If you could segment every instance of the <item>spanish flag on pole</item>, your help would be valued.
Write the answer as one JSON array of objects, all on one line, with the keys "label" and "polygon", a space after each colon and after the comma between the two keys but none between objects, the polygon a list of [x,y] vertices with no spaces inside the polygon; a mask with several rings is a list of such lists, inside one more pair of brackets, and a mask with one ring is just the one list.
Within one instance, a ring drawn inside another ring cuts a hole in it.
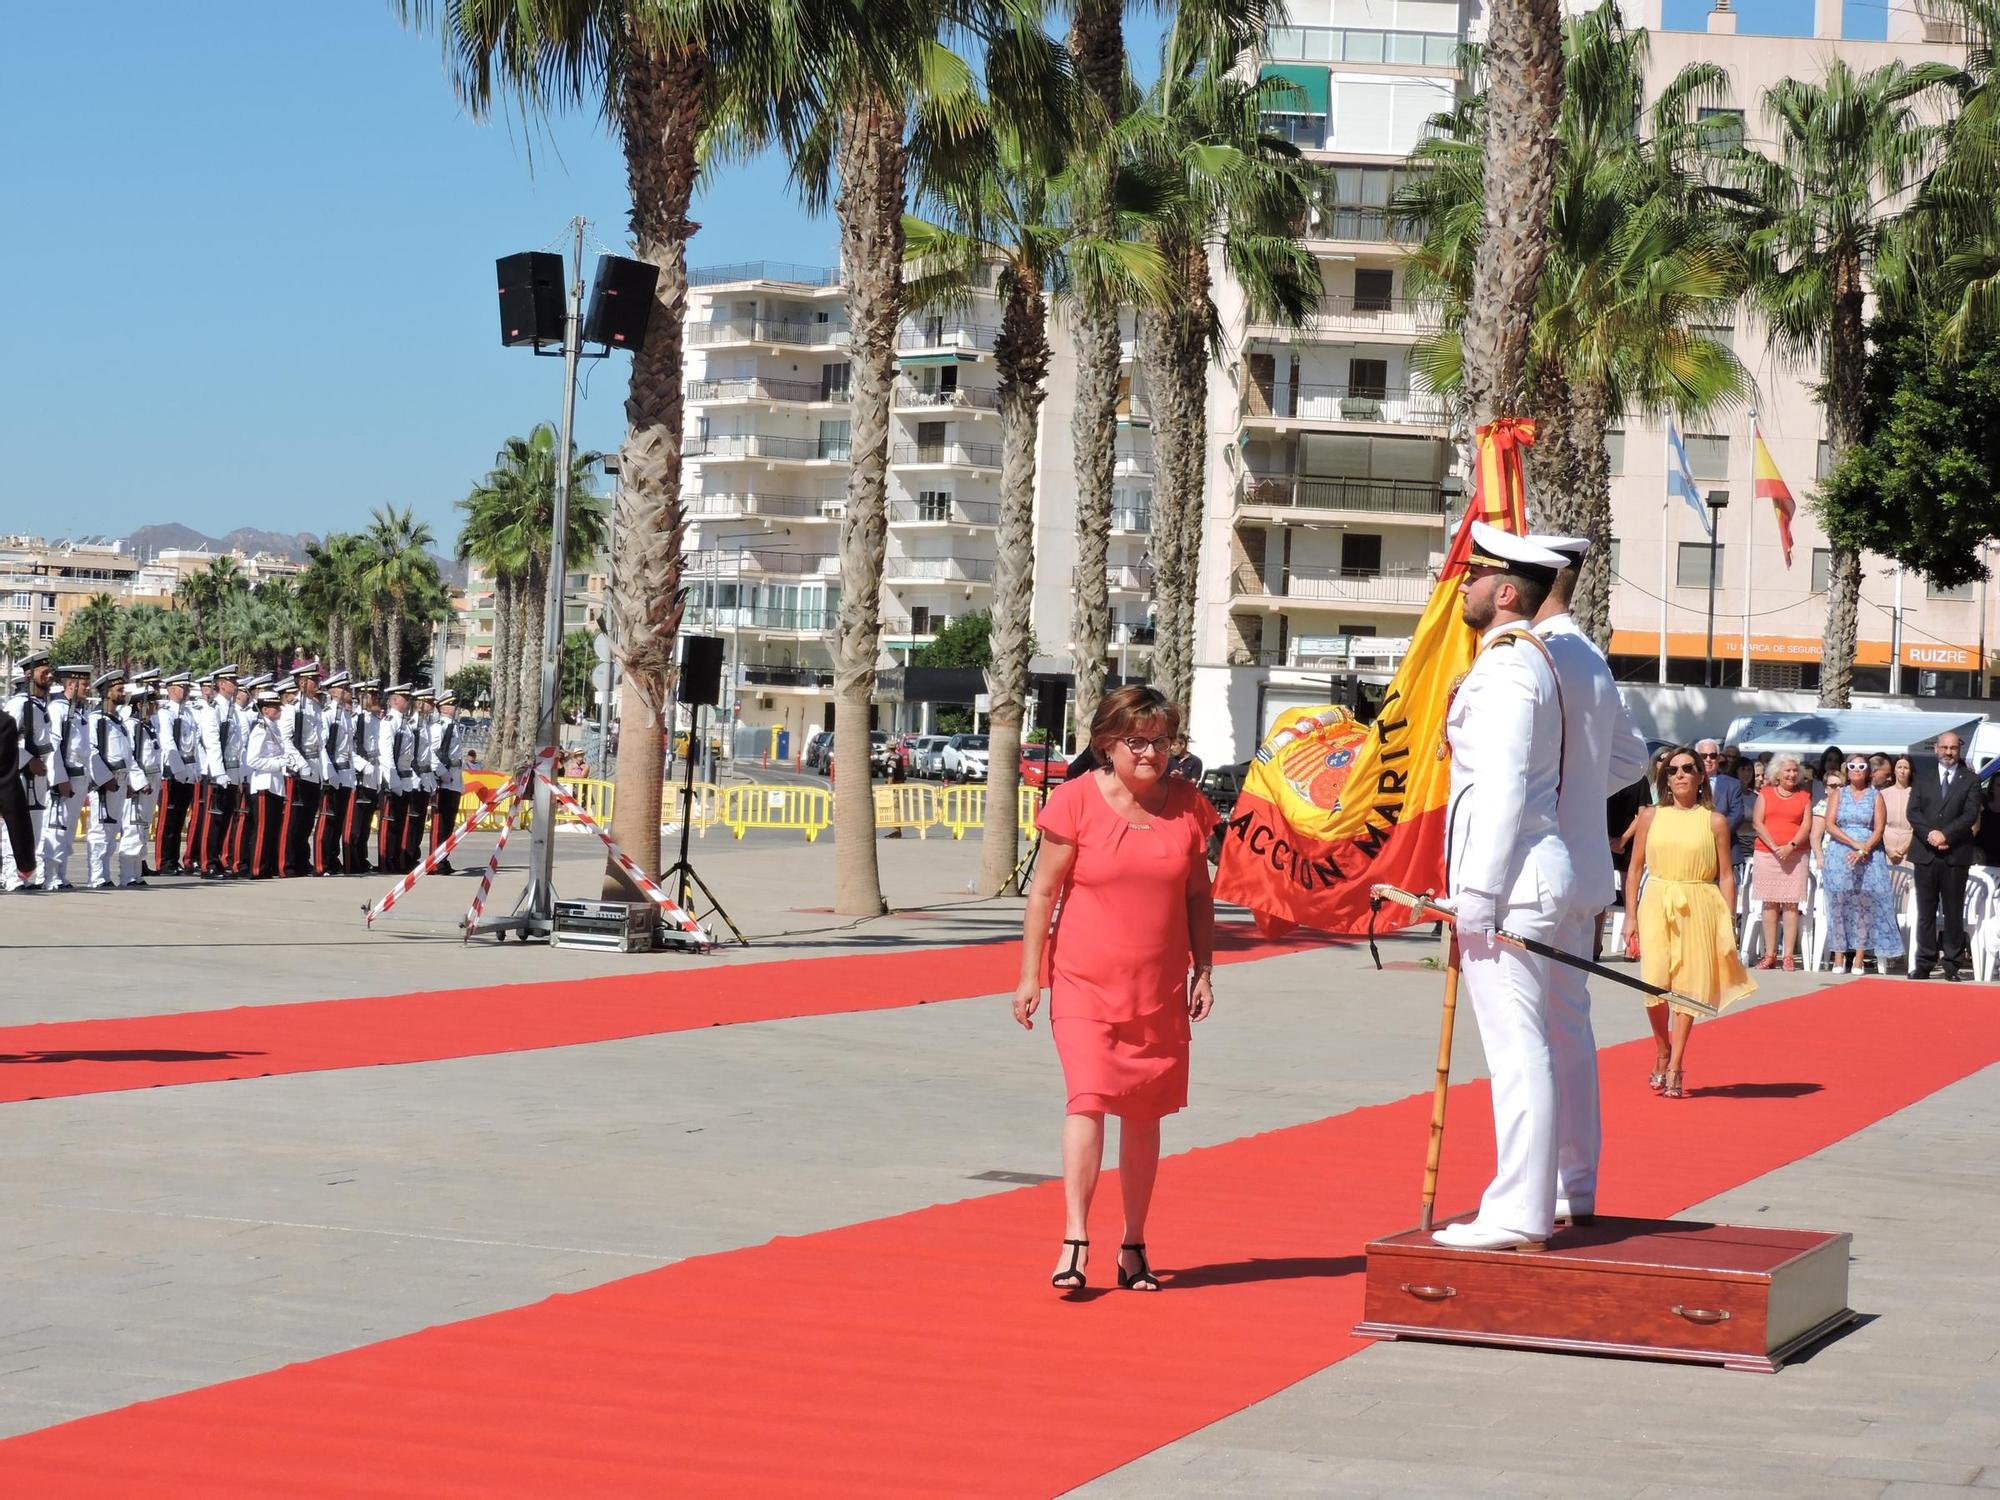
[{"label": "spanish flag on pole", "polygon": [[1791,522],[1797,508],[1788,486],[1777,468],[1762,437],[1760,425],[1753,412],[1754,494],[1756,498],[1770,498],[1774,505],[1786,568],[1791,567],[1793,544]]},{"label": "spanish flag on pole", "polygon": [[[1535,437],[1533,421],[1507,418],[1477,430],[1474,497],[1455,535],[1440,577],[1373,724],[1363,727],[1340,707],[1294,709],[1280,716],[1253,760],[1227,827],[1215,887],[1217,899],[1249,907],[1267,932],[1305,926],[1343,934],[1367,929],[1370,884],[1384,882],[1419,891],[1442,891],[1450,765],[1444,730],[1447,704],[1476,654],[1477,638],[1460,614],[1459,583],[1471,545],[1471,524],[1477,519],[1521,535],[1527,531],[1520,455]],[[1385,909],[1380,920],[1398,926],[1396,915]],[[1401,925],[1413,917],[1399,907]]]}]

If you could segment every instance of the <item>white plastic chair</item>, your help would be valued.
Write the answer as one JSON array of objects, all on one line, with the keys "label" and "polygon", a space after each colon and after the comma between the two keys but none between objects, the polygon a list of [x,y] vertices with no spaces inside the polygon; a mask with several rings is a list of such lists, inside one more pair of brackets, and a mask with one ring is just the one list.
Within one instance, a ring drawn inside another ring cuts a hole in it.
[{"label": "white plastic chair", "polygon": [[1977,982],[1987,982],[1992,975],[1995,961],[1993,947],[1996,935],[2000,935],[2000,883],[1989,868],[1975,867],[1969,871],[1964,909],[1964,924],[1967,937],[1967,948]]}]

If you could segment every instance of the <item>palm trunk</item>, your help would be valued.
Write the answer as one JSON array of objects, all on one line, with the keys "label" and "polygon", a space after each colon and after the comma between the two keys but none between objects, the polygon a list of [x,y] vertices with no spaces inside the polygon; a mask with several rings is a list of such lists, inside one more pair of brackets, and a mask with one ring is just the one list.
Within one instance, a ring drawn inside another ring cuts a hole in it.
[{"label": "palm trunk", "polygon": [[1483,232],[1477,246],[1463,330],[1463,395],[1474,428],[1520,409],[1531,320],[1549,242],[1549,221],[1557,148],[1557,123],[1562,91],[1562,6],[1559,0],[1496,0],[1490,19],[1484,60],[1487,82]]},{"label": "palm trunk", "polygon": [[384,616],[387,674],[391,682],[400,680],[401,654],[401,637],[403,614],[400,601],[392,598]]},{"label": "palm trunk", "polygon": [[[1837,257],[1833,269],[1833,315],[1827,350],[1825,387],[1831,467],[1837,467],[1848,449],[1863,437],[1865,332],[1863,275],[1857,258],[1844,254]],[[1858,550],[1835,541],[1830,554],[1827,617],[1823,640],[1819,706],[1836,708],[1851,707],[1854,662],[1857,648],[1861,560]]]},{"label": "palm trunk", "polygon": [[902,223],[907,165],[902,108],[871,88],[844,110],[838,152],[839,195],[836,202],[842,265],[852,284],[849,296],[853,377],[850,469],[840,543],[842,588],[835,655],[835,758],[841,786],[835,800],[836,864],[835,911],[847,915],[875,915],[886,909],[880,887],[873,800],[869,792],[869,717],[880,638],[880,590],[886,547],[887,456],[904,242]]},{"label": "palm trunk", "polygon": [[492,731],[487,755],[492,765],[510,768],[519,764],[512,734],[515,639],[511,615],[514,589],[511,573],[495,571],[493,600],[494,648],[491,663],[489,721]]},{"label": "palm trunk", "polygon": [[1154,482],[1155,636],[1151,674],[1152,682],[1186,714],[1191,698],[1195,609],[1202,517],[1202,472],[1206,447],[1206,382],[1208,358],[1203,315],[1209,292],[1206,256],[1198,245],[1163,246],[1177,279],[1171,305],[1145,318],[1142,333],[1145,366],[1152,381]]},{"label": "palm trunk", "polygon": [[1583,561],[1570,610],[1578,624],[1602,651],[1608,652],[1611,637],[1610,602],[1612,579],[1610,550],[1612,537],[1611,486],[1605,437],[1610,418],[1610,397],[1602,387],[1591,385],[1577,392],[1570,409],[1571,437],[1577,452],[1576,464],[1582,501],[1579,534],[1588,537],[1592,544]]},{"label": "palm trunk", "polygon": [[1017,808],[1021,744],[1032,642],[1034,562],[1034,494],[1038,422],[1049,355],[1046,333],[1046,305],[1039,287],[1017,275],[1011,281],[995,348],[1002,438],[1001,493],[991,627],[991,661],[986,677],[990,703],[988,777],[979,889],[998,893],[1007,889],[1019,853]]},{"label": "palm trunk", "polygon": [[[647,339],[634,358],[626,409],[628,424],[615,517],[615,618],[622,669],[618,696],[619,734],[612,836],[620,848],[643,869],[657,871],[661,864],[663,741],[670,708],[674,645],[684,609],[681,581],[685,515],[680,497],[683,411],[683,325],[687,296],[686,243],[696,226],[688,219],[708,75],[707,58],[693,51],[664,55],[641,43],[630,48],[620,107],[637,254],[660,269]],[[608,898],[634,894],[614,862],[607,858],[602,894]]]},{"label": "palm trunk", "polygon": [[547,626],[546,561],[532,554],[517,584],[516,601],[517,628],[513,709],[515,754],[518,761],[526,761],[542,744],[541,706],[543,641]]},{"label": "palm trunk", "polygon": [[[1078,556],[1071,633],[1077,736],[1084,741],[1103,691],[1110,634],[1110,607],[1106,570],[1113,487],[1121,339],[1116,301],[1085,286],[1076,304],[1074,338],[1077,373],[1071,431],[1077,499]],[[1076,0],[1068,45],[1094,118],[1088,138],[1109,144],[1123,105],[1124,61],[1122,30],[1123,0]],[[1081,227],[1092,234],[1109,234],[1115,190],[1116,157],[1104,149],[1091,174],[1097,179]]]}]

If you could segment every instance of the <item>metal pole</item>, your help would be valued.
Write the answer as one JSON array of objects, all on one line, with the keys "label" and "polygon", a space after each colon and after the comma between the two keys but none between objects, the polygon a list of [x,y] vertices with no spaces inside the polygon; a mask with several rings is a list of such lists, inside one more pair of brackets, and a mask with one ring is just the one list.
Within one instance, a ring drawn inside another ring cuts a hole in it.
[{"label": "metal pole", "polygon": [[[609,735],[619,670],[615,647],[605,664],[607,685],[599,706],[599,777],[610,780],[612,769]],[[599,625],[600,632],[615,642],[616,638],[616,572],[618,548],[614,545],[610,550],[604,606]],[[622,465],[614,468],[613,495],[614,517],[622,496]]]},{"label": "metal pole", "polygon": [[1893,696],[1901,693],[1901,665],[1900,661],[1902,645],[1904,569],[1899,565],[1895,571],[1894,605],[1892,612],[1892,628],[1891,657],[1888,692]]},{"label": "metal pole", "polygon": [[1663,686],[1668,682],[1668,605],[1670,537],[1670,499],[1663,499],[1661,520],[1658,657],[1658,683]]},{"label": "metal pole", "polygon": [[1706,658],[1704,665],[1704,686],[1718,685],[1716,680],[1719,675],[1714,657],[1714,630],[1721,513],[1728,503],[1726,495],[1721,492],[1710,492],[1708,497],[1709,511],[1709,554]]},{"label": "metal pole", "polygon": [[[1974,697],[1984,700],[1988,695],[1987,640],[1987,625],[1989,605],[1990,579],[1989,575],[1982,576],[1980,591],[1978,653]],[[1979,557],[1984,566],[1987,562],[1988,545],[1982,542],[1979,549]]]},{"label": "metal pole", "polygon": [[[574,275],[569,289],[564,340],[564,389],[549,565],[550,571],[537,734],[537,751],[559,745],[558,674],[564,628],[568,508],[573,451],[573,430],[582,326],[584,234],[587,222],[580,215],[573,220]],[[553,929],[553,800],[546,782],[538,778],[533,785],[533,820],[531,832],[530,883],[525,905],[529,931],[547,935]]]}]

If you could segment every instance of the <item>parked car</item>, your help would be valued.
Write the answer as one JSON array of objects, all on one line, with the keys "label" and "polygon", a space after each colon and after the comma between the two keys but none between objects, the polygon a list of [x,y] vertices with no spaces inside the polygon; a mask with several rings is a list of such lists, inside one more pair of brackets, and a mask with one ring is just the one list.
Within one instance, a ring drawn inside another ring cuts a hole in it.
[{"label": "parked car", "polygon": [[805,769],[811,771],[826,772],[831,764],[833,749],[833,735],[831,730],[821,729],[812,731],[806,742],[803,762]]},{"label": "parked car", "polygon": [[1046,774],[1047,784],[1052,786],[1066,779],[1068,772],[1068,758],[1051,748],[1045,765],[1041,746],[1024,746],[1021,753],[1020,777],[1022,785],[1042,787]]},{"label": "parked car", "polygon": [[987,735],[957,734],[948,738],[942,754],[943,775],[946,779],[967,780],[971,779],[986,780],[988,769],[989,742]]},{"label": "parked car", "polygon": [[942,753],[949,737],[940,735],[915,736],[911,742],[909,772],[914,777],[941,777],[943,773]]}]

